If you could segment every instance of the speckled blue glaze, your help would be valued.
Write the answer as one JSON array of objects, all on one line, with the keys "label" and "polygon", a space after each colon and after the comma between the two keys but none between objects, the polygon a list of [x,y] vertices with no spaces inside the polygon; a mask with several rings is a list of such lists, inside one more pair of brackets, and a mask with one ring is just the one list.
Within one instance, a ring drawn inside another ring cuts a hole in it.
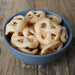
[{"label": "speckled blue glaze", "polygon": [[[16,14],[8,19],[4,26],[3,31],[3,36],[6,43],[11,52],[19,59],[25,62],[25,63],[38,65],[39,64],[46,64],[51,62],[59,58],[67,49],[67,48],[71,42],[72,38],[72,30],[68,22],[61,16],[53,12],[47,10],[37,9],[33,9],[29,10],[26,10],[22,12]],[[8,41],[7,40],[5,34],[5,29],[8,22],[10,22],[13,17],[19,15],[26,15],[27,12],[32,11],[32,10],[37,11],[38,10],[42,10],[43,11],[47,14],[53,14],[63,19],[63,24],[67,29],[69,37],[67,42],[62,49],[54,53],[46,55],[32,55],[24,53],[12,47]]]}]

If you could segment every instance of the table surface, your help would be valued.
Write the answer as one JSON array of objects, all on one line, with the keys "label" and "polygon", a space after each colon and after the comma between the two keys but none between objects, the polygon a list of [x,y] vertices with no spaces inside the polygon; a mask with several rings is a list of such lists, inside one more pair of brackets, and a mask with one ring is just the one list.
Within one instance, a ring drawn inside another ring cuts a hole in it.
[{"label": "table surface", "polygon": [[[75,75],[75,49],[74,51],[75,47],[75,0],[0,0],[0,75]],[[8,18],[17,13],[21,11],[27,10],[28,9],[44,9],[52,11],[56,13],[57,13],[65,18],[70,24],[72,28],[73,32],[73,39],[69,49],[65,53],[61,58],[49,64],[43,65],[30,65],[23,62],[19,60],[10,52],[3,39],[2,30],[4,25]]]}]

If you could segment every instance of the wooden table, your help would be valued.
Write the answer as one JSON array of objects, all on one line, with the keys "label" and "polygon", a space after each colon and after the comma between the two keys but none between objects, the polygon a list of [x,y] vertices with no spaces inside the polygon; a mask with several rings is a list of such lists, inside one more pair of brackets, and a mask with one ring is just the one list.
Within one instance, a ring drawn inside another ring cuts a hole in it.
[{"label": "wooden table", "polygon": [[[75,46],[74,48],[75,44],[75,0],[0,0],[0,75],[75,75]],[[52,63],[45,65],[31,65],[24,63],[16,58],[9,50],[6,45],[3,39],[2,30],[4,25],[8,18],[17,13],[24,10],[28,10],[26,9],[44,9],[52,11],[56,13],[57,13],[65,18],[70,24],[72,28],[73,32],[73,39],[70,47],[64,55],[59,59]]]}]

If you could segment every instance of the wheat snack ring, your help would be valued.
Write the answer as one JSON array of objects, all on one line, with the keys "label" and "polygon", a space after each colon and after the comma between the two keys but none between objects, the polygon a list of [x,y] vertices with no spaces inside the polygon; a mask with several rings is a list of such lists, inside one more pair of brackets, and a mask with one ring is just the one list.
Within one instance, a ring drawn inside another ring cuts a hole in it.
[{"label": "wheat snack ring", "polygon": [[18,48],[19,50],[28,54],[36,55],[34,54],[38,53],[38,49],[37,48],[32,50],[31,52],[29,49],[23,48]]},{"label": "wheat snack ring", "polygon": [[68,39],[68,34],[66,28],[63,26],[61,26],[62,29],[60,39],[63,43],[66,43]]},{"label": "wheat snack ring", "polygon": [[[37,47],[39,44],[38,40],[37,40],[35,32],[33,28],[28,28],[27,26],[23,31],[24,37],[26,37],[29,41],[32,41],[30,42],[32,46],[32,48]],[[32,43],[31,42],[32,42]]]},{"label": "wheat snack ring", "polygon": [[55,40],[59,40],[61,29],[61,27],[60,26],[56,24],[51,22],[48,18],[43,18],[35,24],[35,26],[36,36],[40,43],[45,45],[49,44],[53,41]]},{"label": "wheat snack ring", "polygon": [[45,17],[45,12],[41,11],[29,11],[26,15],[27,18],[31,19],[35,17]]},{"label": "wheat snack ring", "polygon": [[[49,19],[43,18],[35,24],[35,32],[36,32],[36,36],[39,41],[41,44],[48,44],[50,42],[49,30],[50,30],[50,20]],[[44,36],[44,34],[46,35]],[[46,36],[46,37],[45,37]]]},{"label": "wheat snack ring", "polygon": [[21,15],[17,15],[19,16],[16,16],[8,23],[6,27],[6,31],[5,34],[8,35],[10,33],[12,33],[16,31],[22,31],[26,25],[27,23],[27,21],[25,17]]},{"label": "wheat snack ring", "polygon": [[11,39],[10,41],[13,46],[16,47],[25,47],[24,43],[25,39],[24,34],[23,36],[22,32],[16,32],[12,34]]},{"label": "wheat snack ring", "polygon": [[19,32],[23,30],[26,25],[28,20],[23,16],[21,15],[17,15],[19,16],[15,16],[11,22],[12,22],[16,32],[17,30]]},{"label": "wheat snack ring", "polygon": [[61,33],[61,26],[56,24],[57,23],[51,22],[50,23],[50,29],[51,39],[57,41],[59,40]]},{"label": "wheat snack ring", "polygon": [[14,24],[14,28],[16,32],[24,31],[23,30],[26,25],[26,22],[25,21],[21,21],[15,20],[13,26]]},{"label": "wheat snack ring", "polygon": [[11,33],[15,32],[14,28],[12,23],[8,23],[6,27],[5,35],[8,35],[9,33],[13,34]]},{"label": "wheat snack ring", "polygon": [[12,44],[16,47],[23,47],[36,48],[39,44],[39,43],[35,36],[31,35],[27,37],[24,36],[23,32],[17,32],[13,33],[13,34],[11,38],[11,44]]},{"label": "wheat snack ring", "polygon": [[56,41],[44,47],[41,51],[41,55],[44,55],[49,53],[47,52],[54,50],[55,52],[59,50],[63,47],[63,45],[60,41]]},{"label": "wheat snack ring", "polygon": [[51,14],[45,16],[50,19],[52,21],[58,24],[62,22],[62,19],[61,18]]}]

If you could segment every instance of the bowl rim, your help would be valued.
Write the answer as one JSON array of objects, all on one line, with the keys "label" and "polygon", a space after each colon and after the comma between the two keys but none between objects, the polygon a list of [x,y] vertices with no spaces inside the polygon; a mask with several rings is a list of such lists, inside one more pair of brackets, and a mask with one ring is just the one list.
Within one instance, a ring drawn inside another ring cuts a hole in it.
[{"label": "bowl rim", "polygon": [[[63,51],[68,47],[72,40],[72,34],[73,36],[72,30],[70,25],[65,18],[64,18],[58,14],[48,10],[38,9],[32,9],[28,10],[22,11],[16,14],[15,14],[8,19],[5,24],[3,28],[3,32],[2,30],[3,34],[3,37],[6,43],[10,48],[14,49],[17,53],[28,56],[33,57],[46,57],[58,54]],[[46,12],[48,12],[57,16],[61,18],[65,21],[68,26],[68,28],[70,32],[70,34],[67,42],[63,48],[58,51],[55,52],[50,54],[44,55],[33,55],[22,52],[16,49],[12,46],[11,46],[9,42],[8,44],[8,40],[7,42],[5,35],[6,37],[5,33],[5,29],[7,24],[11,19],[12,18],[17,15],[19,15],[24,12],[31,11],[39,11],[40,10]]]}]

